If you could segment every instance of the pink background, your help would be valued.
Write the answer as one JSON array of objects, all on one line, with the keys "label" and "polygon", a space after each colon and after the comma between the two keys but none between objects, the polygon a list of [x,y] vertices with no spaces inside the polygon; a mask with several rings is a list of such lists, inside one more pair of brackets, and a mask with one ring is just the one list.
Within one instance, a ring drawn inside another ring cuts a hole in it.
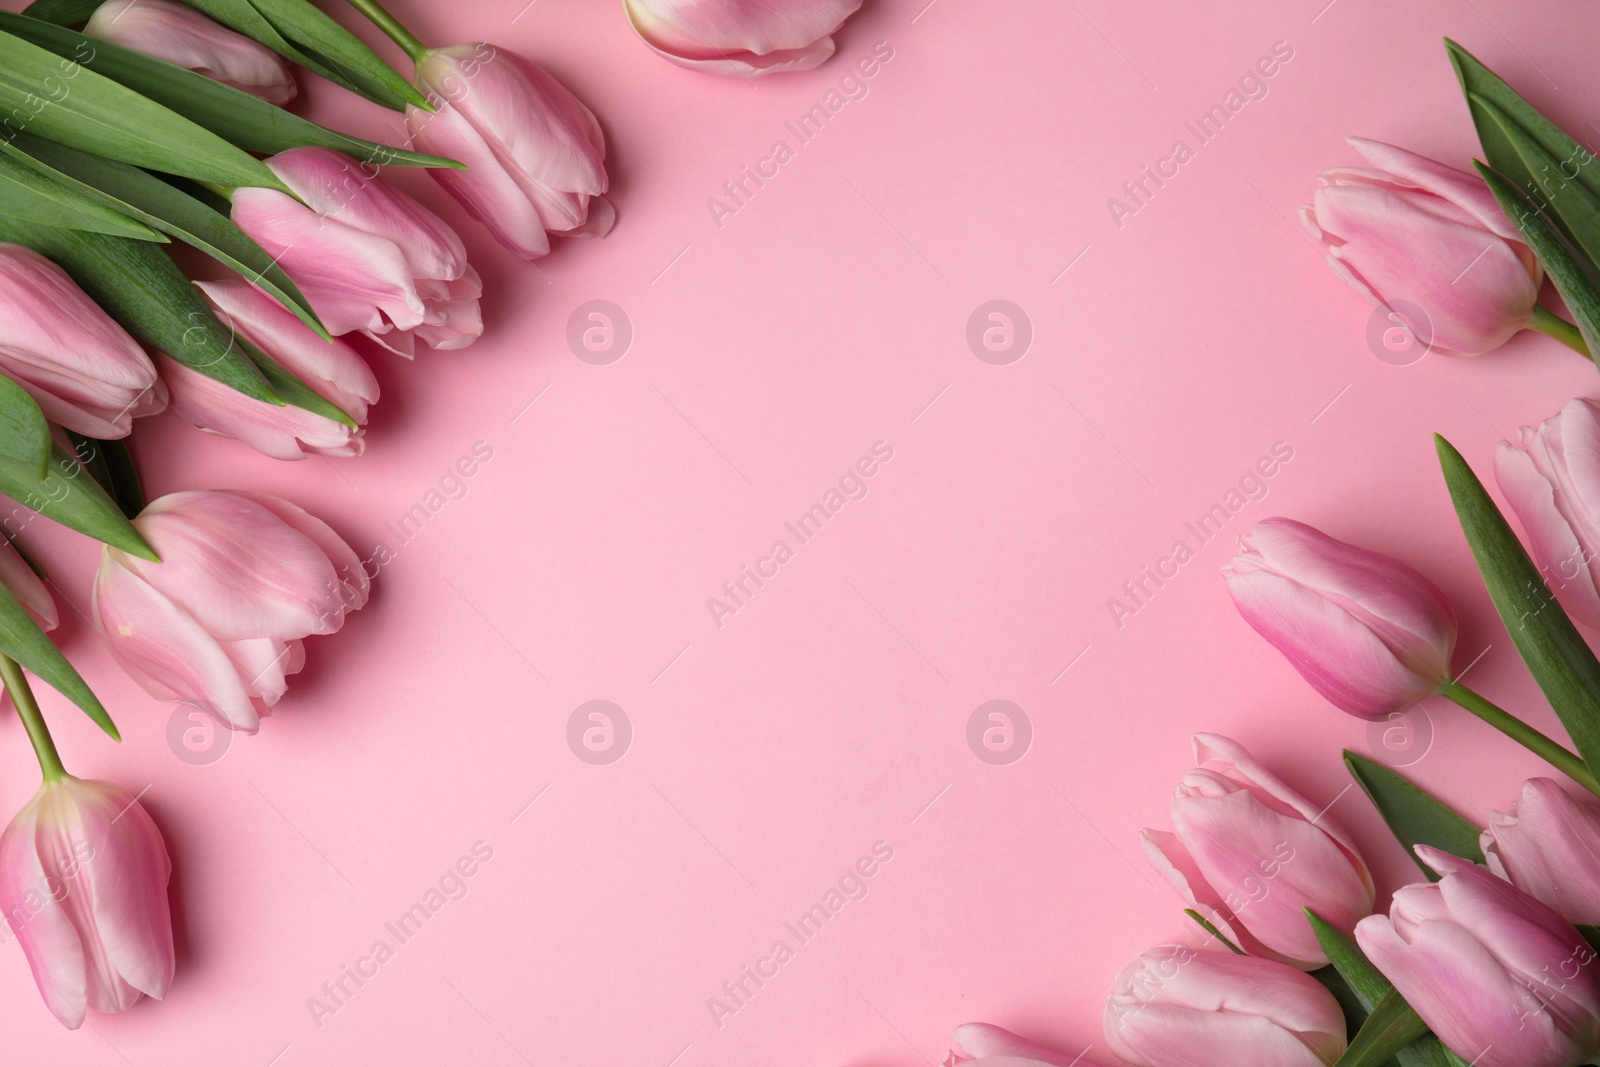
[{"label": "pink background", "polygon": [[[650,55],[610,0],[423,4],[394,6],[429,41],[489,39],[543,62],[596,110],[610,141],[616,230],[529,266],[498,247],[416,171],[393,179],[460,224],[486,282],[486,338],[468,351],[373,359],[384,387],[362,459],[281,464],[163,417],[140,425],[135,444],[150,490],[246,486],[280,493],[322,514],[364,554],[390,543],[371,604],[337,636],[309,641],[309,665],[265,728],[207,767],[176,759],[165,738],[170,712],[123,678],[85,618],[93,547],[40,522],[24,536],[70,602],[61,638],[125,730],[116,748],[51,692],[43,700],[71,770],[141,788],[174,857],[180,971],[169,998],[67,1033],[42,1008],[15,942],[0,945],[7,1063],[100,1064],[353,1064],[909,1065],[943,1059],[954,1024],[983,1019],[1100,1059],[1100,1002],[1115,970],[1142,948],[1189,934],[1175,898],[1138,858],[1138,828],[1160,824],[1196,729],[1239,738],[1355,833],[1389,889],[1412,872],[1339,766],[1340,746],[1372,751],[1366,726],[1329,708],[1235,615],[1216,572],[1250,522],[1280,512],[1415,562],[1458,602],[1475,686],[1549,730],[1557,728],[1494,618],[1449,511],[1427,435],[1443,431],[1482,469],[1499,437],[1600,386],[1591,365],[1533,334],[1482,360],[1386,365],[1367,346],[1368,306],[1336,280],[1292,221],[1319,168],[1355,162],[1346,133],[1392,140],[1464,165],[1475,140],[1438,38],[1456,36],[1581,138],[1600,120],[1592,48],[1596,17],[1586,4],[1279,2],[868,0],[822,69],[755,82],[687,73]],[[1408,771],[1477,818],[1539,764],[1451,706],[1434,701],[1432,750]],[[1143,609],[1118,628],[1106,604],[1281,440],[1294,457]],[[1170,146],[1280,40],[1294,53],[1245,109],[1119,230],[1106,201]],[[720,629],[705,605],[815,501],[880,440],[894,457]],[[760,157],[880,41],[894,51],[867,88],[720,228],[706,201]],[[478,841],[494,852],[453,900],[319,1026],[306,1002],[353,964]],[[1014,700],[1033,723],[1032,749],[1008,767],[981,763],[965,741],[969,715],[990,699]],[[963,336],[974,308],[996,297],[1022,306],[1035,332],[1025,357],[1005,367],[979,361]],[[578,704],[602,697],[624,708],[635,734],[622,760],[593,767],[568,749],[565,723]],[[597,298],[623,307],[635,334],[624,358],[604,367],[579,361],[564,341],[572,310]],[[806,945],[783,929],[880,840],[894,858]],[[493,455],[403,547],[387,529],[481,440]],[[718,1027],[706,1002],[782,938],[795,956]],[[18,723],[0,720],[0,811],[19,808],[38,780]],[[307,84],[309,113],[383,139],[393,118],[323,84]]]}]

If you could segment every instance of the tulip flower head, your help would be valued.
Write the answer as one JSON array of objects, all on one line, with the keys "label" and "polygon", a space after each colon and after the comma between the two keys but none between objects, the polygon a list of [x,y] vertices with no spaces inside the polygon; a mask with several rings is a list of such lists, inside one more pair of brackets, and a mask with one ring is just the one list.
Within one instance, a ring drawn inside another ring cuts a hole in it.
[{"label": "tulip flower head", "polygon": [[1072,1057],[1034,1044],[1003,1028],[985,1023],[968,1023],[957,1027],[953,1035],[960,1054],[952,1053],[945,1062],[946,1067],[962,1064],[966,1067],[1095,1067],[1081,1055]]},{"label": "tulip flower head", "polygon": [[1220,735],[1200,734],[1194,738],[1196,767],[1182,778],[1170,807],[1174,832],[1143,830],[1144,854],[1192,908],[1199,910],[1227,936],[1255,954],[1269,956],[1307,971],[1329,962],[1304,914],[1307,907],[1335,926],[1348,931],[1372,910],[1375,894],[1373,879],[1351,840],[1310,803],[1255,761],[1244,747]]},{"label": "tulip flower head", "polygon": [[594,114],[553,76],[523,57],[481,42],[427,51],[417,64],[417,84],[437,110],[432,113],[411,105],[406,114],[418,149],[466,162],[469,170],[433,169],[432,175],[506,246],[529,260],[550,253],[549,233],[573,237],[604,236],[614,223],[615,210],[602,194],[608,189],[604,137]]},{"label": "tulip flower head", "polygon": [[861,6],[862,0],[623,0],[623,8],[635,32],[657,54],[681,67],[713,73],[749,77],[814,68],[832,56],[836,48],[831,35]]},{"label": "tulip flower head", "polygon": [[287,62],[276,53],[252,39],[227,28],[186,5],[168,0],[109,0],[96,9],[83,30],[86,35],[184,67],[282,107],[296,96],[297,86]]},{"label": "tulip flower head", "polygon": [[1519,796],[1507,812],[1491,812],[1488,826],[1481,835],[1481,844],[1489,869],[1575,924],[1600,925],[1600,807],[1592,801],[1573,796],[1550,778],[1532,778],[1523,783]]},{"label": "tulip flower head", "polygon": [[303,637],[337,632],[347,615],[366,603],[370,582],[355,552],[324,523],[287,501],[267,495],[230,492],[178,492],[154,500],[132,522],[162,559],[157,564],[106,546],[94,587],[93,607],[100,629],[133,677],[154,697],[194,705],[234,729],[252,734],[287,689],[287,676],[300,671],[304,662]]},{"label": "tulip flower head", "polygon": [[1117,977],[1103,1015],[1103,1032],[1114,1055],[1134,1067],[1237,1067],[1242,1064],[1276,1067],[1326,1067],[1337,1060],[1346,1047],[1346,1024],[1337,1001],[1322,984],[1301,971],[1269,959],[1175,945],[1146,951],[1130,963]]},{"label": "tulip flower head", "polygon": [[55,629],[58,624],[57,610],[48,588],[6,537],[0,537],[0,584],[27,612],[42,629],[47,631]]},{"label": "tulip flower head", "polygon": [[90,299],[60,267],[36,251],[16,244],[0,244],[0,374],[11,379],[32,397],[48,419],[76,432],[105,440],[127,437],[135,417],[157,413],[167,405],[167,392],[147,354],[128,333]]},{"label": "tulip flower head", "polygon": [[1449,665],[1457,634],[1455,613],[1441,591],[1418,571],[1393,558],[1336,540],[1307,525],[1284,518],[1268,518],[1257,524],[1223,572],[1236,607],[1249,624],[1279,650],[1319,693],[1346,712],[1368,719],[1383,719],[1439,692],[1449,679]]},{"label": "tulip flower head", "polygon": [[145,995],[161,1000],[173,980],[175,958],[167,890],[171,867],[161,833],[135,797],[110,782],[84,780],[63,774],[49,778],[0,835],[0,904],[49,1010],[68,1028],[80,1027],[88,1010],[108,1013],[127,1010]]},{"label": "tulip flower head", "polygon": [[1600,969],[1595,952],[1579,932],[1551,908],[1471,862],[1425,846],[1417,846],[1417,854],[1443,877],[1439,882],[1412,885],[1395,892],[1389,915],[1368,916],[1355,929],[1360,947],[1447,1047],[1477,1067],[1576,1067],[1600,1053]]},{"label": "tulip flower head", "polygon": [[1334,271],[1379,307],[1391,309],[1394,302],[1407,301],[1424,309],[1428,323],[1412,323],[1421,341],[1449,354],[1476,355],[1495,349],[1532,323],[1543,269],[1481,179],[1396,146],[1354,137],[1349,141],[1371,166],[1323,171],[1313,205],[1301,208],[1301,221],[1313,238],[1325,247]]}]

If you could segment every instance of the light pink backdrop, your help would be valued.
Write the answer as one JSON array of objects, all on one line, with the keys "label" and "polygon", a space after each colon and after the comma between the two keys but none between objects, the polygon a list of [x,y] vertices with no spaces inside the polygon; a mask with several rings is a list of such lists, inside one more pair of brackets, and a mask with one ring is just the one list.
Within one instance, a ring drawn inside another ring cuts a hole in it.
[{"label": "light pink backdrop", "polygon": [[[69,600],[62,639],[124,727],[115,748],[51,692],[43,698],[71,769],[143,789],[175,861],[180,973],[168,999],[66,1033],[41,1006],[15,942],[0,945],[6,1062],[99,1065],[568,1064],[703,1067],[785,1063],[890,1067],[942,1060],[954,1024],[988,1019],[1073,1053],[1099,1041],[1100,1001],[1114,971],[1141,948],[1188,934],[1177,900],[1142,864],[1137,829],[1159,824],[1197,728],[1241,739],[1357,834],[1391,890],[1409,866],[1340,769],[1338,748],[1371,749],[1365,725],[1326,706],[1234,615],[1216,571],[1254,519],[1281,512],[1414,561],[1457,599],[1477,687],[1553,729],[1473,574],[1432,459],[1429,432],[1447,433],[1481,469],[1497,439],[1600,383],[1572,353],[1531,334],[1482,360],[1385,365],[1367,347],[1368,306],[1335,280],[1291,221],[1321,167],[1354,163],[1346,133],[1391,139],[1463,164],[1475,141],[1438,38],[1456,36],[1581,137],[1599,120],[1594,46],[1589,5],[1355,0],[1233,3],[868,0],[823,69],[755,82],[686,73],[650,55],[609,0],[395,6],[431,42],[489,39],[543,62],[595,108],[611,144],[615,232],[528,266],[496,246],[419,172],[394,179],[460,223],[486,282],[486,338],[468,351],[374,360],[384,387],[362,459],[280,464],[164,417],[139,426],[136,448],[151,490],[240,486],[275,491],[319,512],[365,554],[390,544],[370,605],[337,636],[309,641],[309,666],[264,729],[209,766],[186,765],[167,747],[168,710],[124,680],[84,618],[93,549],[40,523],[26,535]],[[1433,750],[1410,771],[1466,811],[1502,805],[1535,763],[1457,710],[1432,702]],[[1106,201],[1160,157],[1278,41],[1294,51],[1255,100],[1118,229]],[[569,714],[598,697],[620,704],[634,727],[630,751],[608,767],[582,763],[565,742]],[[1021,705],[1036,735],[1019,763],[992,767],[967,747],[968,715],[991,698]],[[980,362],[963,337],[973,309],[997,297],[1026,309],[1032,348],[1009,367]],[[572,310],[599,298],[624,308],[635,337],[619,363],[582,363],[564,341]],[[1183,530],[1279,441],[1294,455],[1209,545]],[[808,545],[783,531],[880,440],[894,456]],[[784,930],[880,840],[894,856],[808,944]],[[894,55],[810,144],[784,130],[881,41]],[[494,854],[408,944],[385,930],[481,840]],[[493,456],[403,547],[388,529],[481,440]],[[1182,537],[1197,557],[1119,629],[1106,603]],[[795,557],[718,629],[705,602],[783,538]],[[781,138],[795,156],[719,228],[706,203]],[[782,938],[795,956],[718,1027],[706,1003]],[[37,780],[20,728],[0,721],[0,811],[15,811]],[[398,950],[319,1027],[307,1002],[383,939]],[[391,117],[321,84],[308,86],[310,114],[384,138]]]}]

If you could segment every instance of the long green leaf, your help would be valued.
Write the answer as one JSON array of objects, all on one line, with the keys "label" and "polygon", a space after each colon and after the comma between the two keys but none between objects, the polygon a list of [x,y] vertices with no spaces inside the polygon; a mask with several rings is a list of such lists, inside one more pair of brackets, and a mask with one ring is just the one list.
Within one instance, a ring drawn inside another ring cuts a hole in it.
[{"label": "long green leaf", "polygon": [[85,469],[108,494],[126,517],[133,519],[142,511],[144,504],[142,489],[132,457],[123,441],[94,439],[71,431],[66,431],[74,453]]},{"label": "long green leaf", "polygon": [[1458,451],[1444,438],[1435,436],[1442,470],[1464,533],[1492,599],[1518,651],[1568,733],[1579,756],[1592,768],[1600,766],[1600,662],[1576,629],[1480,481]]},{"label": "long green leaf", "polygon": [[310,387],[280,363],[242,337],[236,337],[236,342],[253,361],[269,384],[286,404],[307,410],[355,429],[360,425],[354,418]]},{"label": "long green leaf", "polygon": [[226,216],[206,202],[141,169],[24,135],[8,146],[0,141],[0,153],[11,152],[45,172],[94,196],[209,254],[270,294],[325,339],[330,338],[306,297],[270,255]]},{"label": "long green leaf", "polygon": [[58,227],[83,230],[163,243],[167,239],[151,228],[103,203],[32,169],[12,158],[0,156],[0,214],[31,220]]},{"label": "long green leaf", "polygon": [[252,362],[238,348],[230,331],[220,322],[191,283],[159,247],[126,239],[43,227],[0,216],[0,238],[36,248],[66,270],[83,290],[135,337],[173,359],[254,398],[274,405],[282,403]]},{"label": "long green leaf", "polygon": [[[1533,188],[1525,188],[1521,191],[1532,198],[1536,192],[1540,208],[1555,219],[1591,264],[1600,264],[1600,197],[1566,172],[1565,162],[1552,157],[1538,141],[1495,105],[1473,94],[1472,103],[1498,126],[1506,141],[1511,145],[1524,169],[1530,174]],[[1593,168],[1596,160],[1589,154],[1585,165]]]},{"label": "long green leaf", "polygon": [[[1307,915],[1319,943],[1331,962],[1331,968],[1343,979],[1345,986],[1357,999],[1363,1015],[1363,1028],[1367,1018],[1394,992],[1394,987],[1370,961],[1350,937],[1308,909]],[[1394,1056],[1403,1067],[1449,1067],[1448,1051],[1430,1034],[1423,1034],[1395,1051]]]},{"label": "long green leaf", "polygon": [[1415,854],[1416,844],[1426,844],[1477,863],[1484,862],[1479,843],[1480,829],[1410,781],[1381,764],[1347,750],[1342,754],[1349,772],[1366,793],[1400,843],[1427,877],[1437,881],[1438,875],[1420,861]]},{"label": "long green leaf", "polygon": [[1429,1032],[1427,1026],[1398,992],[1392,989],[1374,1008],[1345,1052],[1336,1063],[1335,1067],[1377,1067],[1396,1055],[1399,1051]]},{"label": "long green leaf", "polygon": [[37,0],[24,9],[23,13],[29,17],[65,26],[75,25],[87,21],[104,0]]},{"label": "long green leaf", "polygon": [[7,32],[0,31],[0,111],[7,116],[0,124],[0,135],[8,139],[24,131],[115,159],[156,170],[231,187],[260,186],[289,191],[261,161],[181,115],[84,66],[93,54],[97,43],[85,39],[79,55],[64,58]]},{"label": "long green leaf", "polygon": [[33,472],[14,460],[0,458],[0,493],[12,498],[28,509],[95,539],[142,558],[157,560],[157,555],[101,486],[90,477],[74,456],[57,445],[52,445],[52,457],[47,476],[42,483],[33,478]]},{"label": "long green leaf", "polygon": [[[463,164],[441,157],[387,146],[324,127],[209,77],[107,42],[94,40],[92,57],[81,61],[86,67],[138,91],[247,151],[270,155],[299,146],[314,145],[332,148],[370,164],[465,169]],[[0,28],[64,57],[83,55],[89,38],[65,28],[14,14],[0,13]]]},{"label": "long green leaf", "polygon": [[19,470],[31,475],[36,483],[43,483],[47,476],[51,452],[50,430],[43,413],[29,394],[10,379],[0,377],[0,458],[17,464]]},{"label": "long green leaf", "polygon": [[43,680],[76,704],[105,732],[115,740],[121,740],[119,732],[106,710],[75,669],[10,592],[0,584],[0,651]]}]

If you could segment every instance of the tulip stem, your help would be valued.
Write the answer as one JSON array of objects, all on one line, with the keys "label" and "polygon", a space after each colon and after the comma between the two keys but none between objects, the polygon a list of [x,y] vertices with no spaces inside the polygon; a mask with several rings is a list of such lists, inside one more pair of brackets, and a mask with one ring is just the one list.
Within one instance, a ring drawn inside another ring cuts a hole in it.
[{"label": "tulip stem", "polygon": [[1591,353],[1577,326],[1552,313],[1540,305],[1535,305],[1530,327],[1555,339],[1588,358],[1592,358]]},{"label": "tulip stem", "polygon": [[1579,756],[1552,739],[1470,689],[1451,679],[1444,683],[1441,694],[1474,714],[1544,759],[1590,791],[1600,795],[1600,783]]},{"label": "tulip stem", "polygon": [[22,669],[16,661],[0,652],[0,681],[10,694],[39,762],[44,781],[48,783],[58,780],[67,774]]},{"label": "tulip stem", "polygon": [[375,0],[347,0],[350,4],[370,21],[406,53],[413,63],[420,63],[428,51],[427,47],[398,20]]}]

